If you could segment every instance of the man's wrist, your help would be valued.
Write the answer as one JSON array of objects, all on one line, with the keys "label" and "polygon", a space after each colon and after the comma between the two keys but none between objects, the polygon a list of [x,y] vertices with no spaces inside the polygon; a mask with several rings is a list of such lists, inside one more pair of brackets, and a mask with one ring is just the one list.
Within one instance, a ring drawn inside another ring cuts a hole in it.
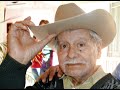
[{"label": "man's wrist", "polygon": [[1,62],[1,67],[5,68],[3,69],[7,71],[13,72],[19,69],[24,69],[26,71],[28,67],[27,65],[22,64],[18,62],[14,59],[8,54],[6,54],[6,56],[2,63]]}]

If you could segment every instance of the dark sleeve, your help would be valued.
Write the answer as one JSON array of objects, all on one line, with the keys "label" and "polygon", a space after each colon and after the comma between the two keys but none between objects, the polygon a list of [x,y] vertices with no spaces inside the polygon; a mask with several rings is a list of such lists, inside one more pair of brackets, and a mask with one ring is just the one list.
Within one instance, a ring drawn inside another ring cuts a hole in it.
[{"label": "dark sleeve", "polygon": [[0,67],[0,89],[4,88],[5,89],[23,89],[25,85],[25,81],[26,79],[25,78],[26,72],[30,64],[29,65],[25,65],[21,64],[15,60],[7,54],[5,58],[1,64]]},{"label": "dark sleeve", "polygon": [[120,81],[117,79],[113,77],[111,73],[109,73],[103,77],[94,84],[91,88],[92,89],[120,89]]},{"label": "dark sleeve", "polygon": [[57,73],[56,73],[53,78],[52,81],[49,81],[49,80],[48,76],[46,79],[46,83],[43,83],[42,80],[40,80],[33,85],[34,86],[29,86],[24,89],[42,89],[40,90],[45,89],[64,89],[63,86],[63,79],[60,79],[57,75]]}]

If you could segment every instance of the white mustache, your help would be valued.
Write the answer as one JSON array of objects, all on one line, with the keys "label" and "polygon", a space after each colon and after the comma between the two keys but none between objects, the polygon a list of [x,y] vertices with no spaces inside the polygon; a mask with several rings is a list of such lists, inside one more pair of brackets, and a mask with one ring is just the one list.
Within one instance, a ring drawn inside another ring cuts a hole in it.
[{"label": "white mustache", "polygon": [[75,59],[74,59],[71,59],[67,60],[63,63],[66,64],[85,64],[86,62],[82,60],[83,61]]}]

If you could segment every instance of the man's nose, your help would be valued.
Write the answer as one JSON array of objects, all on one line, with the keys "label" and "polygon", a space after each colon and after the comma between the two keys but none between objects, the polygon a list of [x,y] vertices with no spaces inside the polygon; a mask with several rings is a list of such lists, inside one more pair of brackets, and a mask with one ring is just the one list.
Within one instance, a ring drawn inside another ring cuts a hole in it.
[{"label": "man's nose", "polygon": [[68,57],[71,58],[75,58],[76,56],[76,49],[74,47],[70,47],[68,51]]}]

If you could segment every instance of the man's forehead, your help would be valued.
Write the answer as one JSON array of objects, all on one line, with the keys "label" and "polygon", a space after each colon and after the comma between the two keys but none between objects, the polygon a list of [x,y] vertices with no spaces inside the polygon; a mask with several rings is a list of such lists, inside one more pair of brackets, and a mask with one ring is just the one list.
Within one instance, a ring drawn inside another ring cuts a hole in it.
[{"label": "man's forehead", "polygon": [[91,39],[90,35],[76,35],[72,36],[66,36],[56,37],[57,42],[86,42],[91,40]]},{"label": "man's forehead", "polygon": [[90,30],[84,29],[76,29],[74,30],[67,30],[62,32],[57,35],[58,40],[59,39],[63,38],[64,40],[65,37],[69,37],[73,38],[77,37],[81,37],[81,38],[89,36],[88,37],[90,36]]}]

